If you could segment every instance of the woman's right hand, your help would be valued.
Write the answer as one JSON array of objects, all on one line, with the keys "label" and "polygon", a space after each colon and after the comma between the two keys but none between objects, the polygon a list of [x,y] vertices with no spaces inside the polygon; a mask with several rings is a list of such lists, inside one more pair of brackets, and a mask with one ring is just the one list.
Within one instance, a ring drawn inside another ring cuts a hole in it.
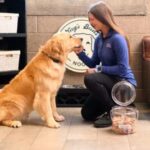
[{"label": "woman's right hand", "polygon": [[83,46],[78,47],[80,48],[74,48],[74,52],[77,54],[81,53],[84,49]]},{"label": "woman's right hand", "polygon": [[96,73],[96,72],[95,68],[89,68],[86,70],[86,74],[89,74]]}]

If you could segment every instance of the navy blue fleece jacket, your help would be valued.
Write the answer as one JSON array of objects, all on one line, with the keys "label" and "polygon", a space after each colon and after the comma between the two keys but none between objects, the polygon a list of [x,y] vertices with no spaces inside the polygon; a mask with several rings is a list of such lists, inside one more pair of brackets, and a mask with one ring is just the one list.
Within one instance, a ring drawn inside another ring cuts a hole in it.
[{"label": "navy blue fleece jacket", "polygon": [[91,58],[86,55],[84,51],[78,54],[78,56],[88,67],[93,68],[101,62],[102,62],[102,73],[115,76],[128,81],[132,84],[136,86],[137,84],[134,76],[129,64],[128,48],[127,43],[125,37],[116,32],[112,30],[110,30],[107,36],[108,37],[103,38],[101,33],[98,35],[95,41],[94,46],[93,54]]}]

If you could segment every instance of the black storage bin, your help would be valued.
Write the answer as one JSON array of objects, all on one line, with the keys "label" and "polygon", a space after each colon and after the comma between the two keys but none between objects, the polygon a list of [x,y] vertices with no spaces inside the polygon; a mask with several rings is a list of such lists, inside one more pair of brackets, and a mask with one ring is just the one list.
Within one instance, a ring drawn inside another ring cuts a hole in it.
[{"label": "black storage bin", "polygon": [[89,95],[89,91],[85,88],[60,88],[60,90],[59,90],[56,98],[57,106],[60,107],[81,107]]}]

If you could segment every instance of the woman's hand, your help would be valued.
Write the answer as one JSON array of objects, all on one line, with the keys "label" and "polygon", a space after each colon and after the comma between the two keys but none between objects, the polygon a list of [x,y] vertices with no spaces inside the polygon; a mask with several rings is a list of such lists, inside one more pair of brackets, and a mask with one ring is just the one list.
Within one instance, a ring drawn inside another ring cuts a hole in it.
[{"label": "woman's hand", "polygon": [[90,68],[86,70],[86,72],[87,74],[91,74],[96,72],[95,68]]},{"label": "woman's hand", "polygon": [[74,52],[77,54],[81,53],[84,49],[83,46],[78,47],[80,48],[74,48]]}]

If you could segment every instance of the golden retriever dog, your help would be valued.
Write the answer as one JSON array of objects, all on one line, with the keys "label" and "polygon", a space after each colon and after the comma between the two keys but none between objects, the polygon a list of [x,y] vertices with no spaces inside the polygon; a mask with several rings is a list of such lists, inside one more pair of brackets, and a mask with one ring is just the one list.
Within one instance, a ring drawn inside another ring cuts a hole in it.
[{"label": "golden retriever dog", "polygon": [[34,109],[46,123],[48,127],[56,128],[60,127],[59,121],[63,121],[64,117],[57,112],[55,98],[58,90],[61,85],[63,78],[65,70],[65,61],[66,63],[68,53],[80,47],[82,39],[76,37],[72,37],[69,33],[60,33],[56,34],[50,39],[42,46],[36,56],[27,64],[25,68],[21,71],[11,80],[9,84],[5,85],[2,89],[0,93],[0,124],[11,127],[18,127],[22,126],[21,121],[23,117],[28,115]]}]

